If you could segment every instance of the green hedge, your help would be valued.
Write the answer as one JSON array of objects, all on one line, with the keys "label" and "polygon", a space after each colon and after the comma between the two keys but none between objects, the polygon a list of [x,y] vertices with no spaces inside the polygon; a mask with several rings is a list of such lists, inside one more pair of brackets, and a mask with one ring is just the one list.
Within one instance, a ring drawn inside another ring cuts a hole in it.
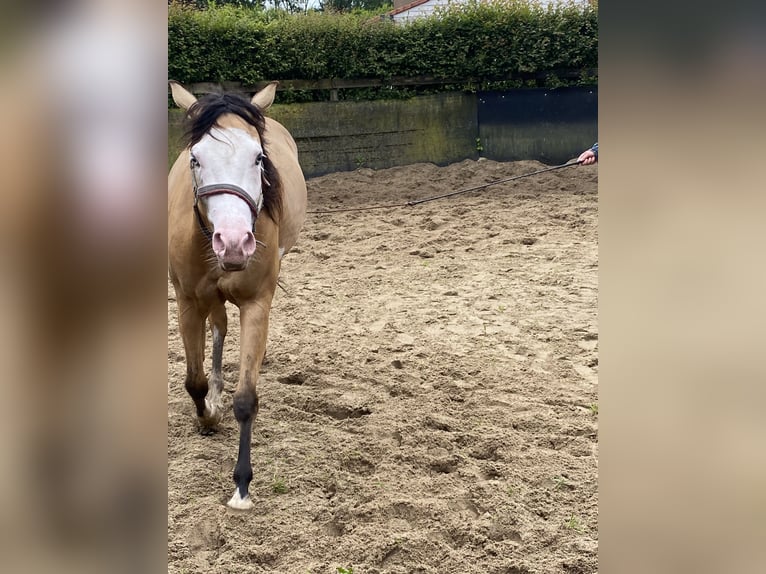
[{"label": "green hedge", "polygon": [[[295,14],[223,6],[200,11],[177,5],[169,5],[169,77],[183,83],[235,81],[251,84],[266,80],[344,78],[390,78],[394,76],[433,76],[439,78],[477,78],[481,85],[465,83],[426,90],[507,87],[521,85],[519,81],[504,81],[512,74],[571,69],[598,68],[598,4],[585,8],[572,4],[546,9],[518,0],[496,0],[491,3],[471,3],[443,10],[434,16],[403,25],[368,15],[311,13]],[[397,97],[410,95],[414,89],[390,89],[342,90],[341,96],[356,98]],[[280,101],[322,99],[326,94],[280,92]],[[564,83],[550,75],[545,85],[555,86]],[[595,83],[597,79],[583,77],[578,83]]]}]

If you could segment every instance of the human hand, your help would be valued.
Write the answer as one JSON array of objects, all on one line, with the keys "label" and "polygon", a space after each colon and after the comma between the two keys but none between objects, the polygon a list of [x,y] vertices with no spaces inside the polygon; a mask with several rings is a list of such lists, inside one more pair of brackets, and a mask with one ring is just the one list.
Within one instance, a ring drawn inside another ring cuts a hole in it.
[{"label": "human hand", "polygon": [[590,149],[583,152],[578,158],[578,162],[581,162],[582,165],[588,165],[596,163],[598,160],[596,154]]}]

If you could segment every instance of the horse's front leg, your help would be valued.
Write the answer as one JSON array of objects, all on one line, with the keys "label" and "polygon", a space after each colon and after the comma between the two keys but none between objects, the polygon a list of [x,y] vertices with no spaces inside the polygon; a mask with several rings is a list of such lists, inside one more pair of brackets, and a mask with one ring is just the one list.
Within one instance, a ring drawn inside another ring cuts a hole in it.
[{"label": "horse's front leg", "polygon": [[248,489],[253,476],[251,461],[251,447],[252,425],[258,410],[257,379],[265,351],[271,298],[269,297],[248,304],[240,308],[241,329],[240,340],[240,350],[241,356],[239,382],[233,398],[234,415],[240,426],[240,436],[238,456],[233,476],[236,488],[227,506],[238,509],[249,509],[253,506]]},{"label": "horse's front leg", "polygon": [[212,307],[209,317],[212,336],[212,368],[208,386],[208,392],[205,398],[205,405],[204,412],[200,420],[201,428],[212,431],[216,429],[221,420],[223,413],[222,393],[224,385],[222,371],[222,367],[224,340],[227,332],[227,316],[225,307],[223,302]]},{"label": "horse's front leg", "polygon": [[202,309],[190,298],[178,296],[178,310],[179,328],[185,351],[187,371],[185,382],[185,387],[194,402],[198,419],[202,422],[205,412],[205,400],[208,390],[208,382],[204,370],[205,328],[206,310]]}]

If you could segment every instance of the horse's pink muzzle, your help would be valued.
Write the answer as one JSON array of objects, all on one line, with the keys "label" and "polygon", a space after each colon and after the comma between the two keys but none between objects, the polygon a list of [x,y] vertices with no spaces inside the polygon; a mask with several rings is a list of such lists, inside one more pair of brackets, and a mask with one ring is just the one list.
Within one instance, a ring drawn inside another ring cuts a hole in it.
[{"label": "horse's pink muzzle", "polygon": [[237,271],[245,268],[249,260],[256,251],[256,241],[252,231],[245,232],[225,229],[215,231],[212,238],[212,247],[217,257],[221,268],[226,271]]}]

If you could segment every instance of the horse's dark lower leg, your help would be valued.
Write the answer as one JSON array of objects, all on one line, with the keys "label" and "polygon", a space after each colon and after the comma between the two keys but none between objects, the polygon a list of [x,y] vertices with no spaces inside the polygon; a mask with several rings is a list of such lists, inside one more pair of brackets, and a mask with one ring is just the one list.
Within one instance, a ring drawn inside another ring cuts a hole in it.
[{"label": "horse's dark lower leg", "polygon": [[234,494],[228,503],[230,507],[238,509],[247,509],[252,508],[253,504],[249,496],[249,485],[252,480],[253,474],[251,460],[251,448],[252,426],[258,410],[258,399],[254,384],[248,379],[245,384],[235,393],[233,402],[234,414],[240,428],[240,436],[237,462],[234,469],[233,477],[236,487]]},{"label": "horse's dark lower leg", "polygon": [[187,373],[185,381],[185,388],[192,399],[196,409],[196,413],[198,417],[203,417],[205,406],[205,399],[208,389],[207,380],[203,372],[197,370],[190,366],[187,366]]},{"label": "horse's dark lower leg", "polygon": [[212,369],[211,374],[212,378],[222,379],[222,360],[224,339],[226,333],[224,327],[223,331],[215,325],[212,325],[212,332],[213,347],[212,352]]},{"label": "horse's dark lower leg", "polygon": [[233,400],[234,415],[240,426],[240,438],[237,462],[234,471],[235,492],[228,504],[232,508],[248,509],[253,505],[248,494],[248,488],[252,479],[251,450],[251,438],[254,420],[258,410],[257,381],[265,350],[268,327],[270,299],[263,301],[258,301],[240,308],[240,376]]}]

